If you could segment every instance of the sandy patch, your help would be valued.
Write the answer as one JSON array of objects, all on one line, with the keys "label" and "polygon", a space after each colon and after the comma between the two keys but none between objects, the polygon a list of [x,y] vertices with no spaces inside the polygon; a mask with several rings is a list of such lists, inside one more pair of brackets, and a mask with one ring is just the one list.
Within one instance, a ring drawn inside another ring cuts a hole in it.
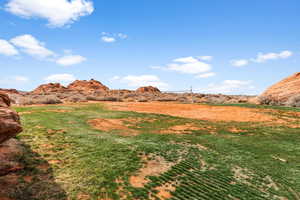
[{"label": "sandy patch", "polygon": [[263,112],[259,109],[248,108],[229,106],[212,106],[208,105],[186,104],[158,102],[147,102],[143,103],[139,102],[107,102],[103,103],[113,110],[126,111],[132,111],[144,113],[150,113],[163,114],[180,117],[198,119],[202,120],[217,121],[224,121],[247,122],[268,122],[275,121],[278,119],[276,117],[269,114]]},{"label": "sandy patch", "polygon": [[158,198],[163,200],[164,199],[168,199],[172,197],[171,192],[174,192],[176,189],[176,187],[171,184],[173,183],[167,183],[163,185],[155,188],[156,191],[157,189],[158,193],[156,194],[156,198],[157,196]]},{"label": "sandy patch", "polygon": [[88,123],[94,128],[103,131],[108,131],[119,130],[121,135],[130,136],[139,134],[138,133],[138,131],[129,128],[130,124],[126,123],[127,121],[128,123],[128,119],[105,119],[99,118],[97,119],[89,120]]},{"label": "sandy patch", "polygon": [[188,124],[178,125],[177,125],[167,128],[169,129],[161,130],[160,133],[165,134],[189,134],[193,132],[193,131],[202,130],[206,130],[203,128],[197,127],[190,123],[186,123]]},{"label": "sandy patch", "polygon": [[135,187],[142,187],[149,182],[148,178],[146,177],[151,176],[157,176],[169,170],[174,164],[174,163],[167,162],[163,157],[156,156],[155,158],[151,160],[147,160],[147,157],[143,157],[144,163],[143,167],[139,170],[137,174],[130,177],[129,181],[132,186]]}]

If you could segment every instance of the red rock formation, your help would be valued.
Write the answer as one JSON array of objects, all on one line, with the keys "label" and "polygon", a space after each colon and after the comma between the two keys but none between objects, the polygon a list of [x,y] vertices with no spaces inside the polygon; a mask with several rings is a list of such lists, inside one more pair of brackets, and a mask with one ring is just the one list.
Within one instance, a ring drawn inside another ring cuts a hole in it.
[{"label": "red rock formation", "polygon": [[136,90],[137,93],[161,93],[161,91],[157,88],[152,86],[149,86],[145,87],[141,87]]},{"label": "red rock formation", "polygon": [[100,82],[93,79],[89,80],[91,81],[81,80],[77,80],[72,83],[68,86],[68,89],[75,91],[78,91],[87,94],[97,93],[97,92],[101,93],[109,91],[109,88],[104,85]]},{"label": "red rock formation", "polygon": [[50,84],[45,84],[41,85],[33,91],[32,90],[32,94],[39,94],[56,93],[62,93],[68,91],[68,89],[60,84],[58,83],[48,83]]},{"label": "red rock formation", "polygon": [[300,72],[298,72],[290,76],[275,84],[269,88],[261,95],[260,96],[261,100],[263,98],[268,98],[268,100],[281,103],[285,103],[287,101],[292,97],[299,95],[300,95]]},{"label": "red rock formation", "polygon": [[10,109],[9,110],[10,102],[9,98],[6,94],[0,93],[0,144],[11,138],[16,136],[16,135],[22,131],[22,126],[21,128],[20,120],[18,114]]},{"label": "red rock formation", "polygon": [[18,93],[20,92],[15,89],[6,89],[0,88],[0,92],[8,94],[20,94]]}]

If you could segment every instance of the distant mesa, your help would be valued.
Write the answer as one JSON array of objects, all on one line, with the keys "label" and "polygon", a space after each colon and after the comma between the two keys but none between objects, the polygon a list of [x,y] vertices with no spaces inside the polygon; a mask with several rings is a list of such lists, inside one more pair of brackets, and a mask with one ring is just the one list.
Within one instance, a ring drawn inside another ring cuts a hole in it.
[{"label": "distant mesa", "polygon": [[34,90],[33,89],[32,94],[39,94],[56,93],[62,93],[68,91],[68,88],[65,87],[59,83],[49,83],[47,84],[43,84],[38,87]]},{"label": "distant mesa", "polygon": [[67,88],[74,91],[79,91],[83,93],[89,93],[87,94],[98,92],[108,92],[109,90],[109,88],[100,82],[96,80],[92,79],[90,81],[82,80],[77,80],[70,84]]},{"label": "distant mesa", "polygon": [[149,86],[145,87],[141,87],[136,90],[137,93],[161,93],[161,91],[157,88],[152,86]]},{"label": "distant mesa", "polygon": [[264,101],[273,102],[275,103],[273,104],[284,104],[290,100],[292,98],[296,98],[294,97],[300,96],[300,72],[298,72],[290,76],[275,84],[266,90],[263,94],[259,96],[260,99],[264,99]]}]

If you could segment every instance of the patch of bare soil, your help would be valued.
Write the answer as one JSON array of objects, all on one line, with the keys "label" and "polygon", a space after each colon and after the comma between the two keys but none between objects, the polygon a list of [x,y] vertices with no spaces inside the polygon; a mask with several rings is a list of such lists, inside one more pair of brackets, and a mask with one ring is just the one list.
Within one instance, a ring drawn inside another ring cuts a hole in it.
[{"label": "patch of bare soil", "polygon": [[185,123],[187,124],[180,125],[176,125],[160,131],[161,134],[189,134],[193,132],[194,131],[204,130],[208,130],[208,131],[212,132],[211,127],[198,127],[194,125],[191,123]]},{"label": "patch of bare soil", "polygon": [[149,160],[146,158],[149,158],[145,156],[142,158],[144,162],[143,166],[138,172],[136,175],[131,176],[129,180],[131,185],[134,187],[142,187],[147,183],[149,182],[148,178],[146,177],[151,176],[157,176],[169,170],[174,164],[174,163],[167,162],[163,157],[155,156],[154,159]]},{"label": "patch of bare soil", "polygon": [[176,187],[171,184],[173,183],[167,183],[163,185],[155,188],[156,191],[157,189],[158,193],[157,192],[156,197],[163,200],[164,199],[168,199],[172,197],[171,192],[174,192],[176,189]]},{"label": "patch of bare soil", "polygon": [[111,110],[128,111],[132,111],[144,113],[148,113],[165,114],[173,116],[196,119],[212,121],[224,121],[247,122],[270,122],[278,120],[275,116],[265,113],[260,109],[247,108],[230,106],[215,106],[207,105],[187,104],[156,102],[107,102],[105,103]]},{"label": "patch of bare soil", "polygon": [[96,119],[90,120],[87,122],[93,127],[96,129],[103,131],[111,131],[116,130],[120,131],[121,130],[120,134],[127,136],[137,135],[138,133],[136,130],[132,129],[129,128],[130,124],[127,122],[130,122],[130,119],[105,119],[100,118]]}]

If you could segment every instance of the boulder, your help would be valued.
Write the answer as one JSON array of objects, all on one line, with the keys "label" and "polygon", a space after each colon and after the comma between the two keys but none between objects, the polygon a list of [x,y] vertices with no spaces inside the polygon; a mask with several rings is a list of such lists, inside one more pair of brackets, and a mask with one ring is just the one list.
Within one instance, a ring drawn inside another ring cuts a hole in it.
[{"label": "boulder", "polygon": [[161,91],[157,88],[152,86],[149,86],[145,87],[141,87],[136,90],[137,93],[161,93]]},{"label": "boulder", "polygon": [[20,119],[17,113],[14,111],[10,109],[9,110],[10,102],[9,97],[5,94],[4,93],[0,93],[0,144],[11,138],[16,136],[16,135],[22,131],[22,128],[20,123]]},{"label": "boulder", "polygon": [[269,88],[262,94],[259,97],[259,98],[263,104],[264,103],[268,104],[272,102],[274,103],[272,104],[285,104],[288,100],[292,98],[300,95],[300,72],[298,72],[288,77],[273,85]]},{"label": "boulder", "polygon": [[88,81],[84,80],[77,80],[70,84],[67,88],[71,90],[80,92],[86,94],[103,93],[108,92],[109,90],[109,88],[101,83],[102,82],[97,81],[93,79],[92,79]]}]

